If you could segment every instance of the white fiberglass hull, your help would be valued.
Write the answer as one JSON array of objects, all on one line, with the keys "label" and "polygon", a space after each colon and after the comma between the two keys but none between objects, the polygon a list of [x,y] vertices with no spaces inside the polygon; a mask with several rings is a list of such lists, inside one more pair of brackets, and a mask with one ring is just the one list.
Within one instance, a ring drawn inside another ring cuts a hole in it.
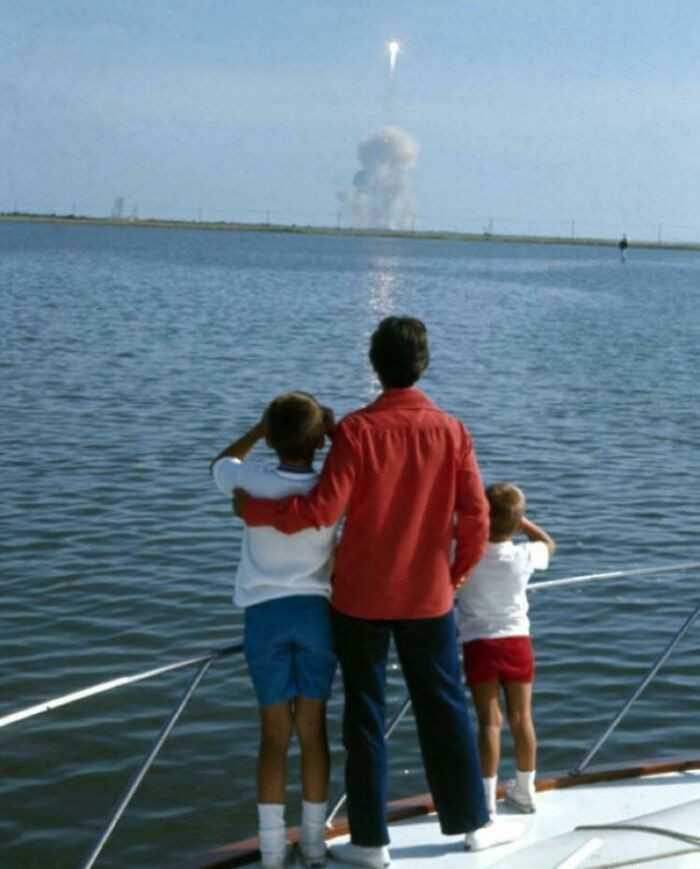
[{"label": "white fiberglass hull", "polygon": [[[548,791],[538,794],[537,814],[523,815],[499,803],[499,815],[522,823],[525,833],[517,842],[475,853],[465,852],[462,837],[445,837],[441,835],[435,814],[402,822],[391,827],[391,861],[398,866],[415,869],[422,867],[474,869],[489,867],[522,869],[589,869],[623,861],[630,866],[700,867],[700,847],[663,835],[625,830],[587,830],[575,831],[577,827],[624,823],[663,828],[692,836],[700,835],[700,772],[692,771]],[[675,856],[647,862],[651,858],[678,852]]]},{"label": "white fiberglass hull", "polygon": [[[499,801],[498,816],[522,825],[523,835],[512,843],[477,852],[464,851],[464,836],[446,837],[441,834],[436,815],[429,811],[429,798],[422,797],[393,805],[393,815],[406,817],[390,824],[392,865],[400,869],[534,869],[607,869],[614,867],[657,867],[661,869],[700,868],[700,761],[664,763],[585,774],[575,779],[565,776],[538,782],[537,813],[525,816]],[[243,865],[256,866],[255,840],[220,848],[203,863],[209,869]],[[342,820],[328,833],[329,847],[347,841],[346,825]],[[658,830],[604,829],[579,829],[583,827],[606,827],[610,825],[636,826]],[[329,858],[328,869],[344,865]]]}]

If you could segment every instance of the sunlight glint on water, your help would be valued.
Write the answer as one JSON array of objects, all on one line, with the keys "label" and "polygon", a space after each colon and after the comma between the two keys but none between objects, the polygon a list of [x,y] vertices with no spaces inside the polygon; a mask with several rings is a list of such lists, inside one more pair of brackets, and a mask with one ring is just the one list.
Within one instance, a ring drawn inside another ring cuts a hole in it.
[{"label": "sunlight glint on water", "polygon": [[[485,479],[514,478],[526,491],[532,516],[551,531],[560,545],[550,577],[698,559],[700,259],[697,254],[630,251],[624,267],[613,249],[508,245],[2,223],[0,230],[0,380],[3,499],[0,714],[100,681],[225,645],[241,636],[241,620],[229,601],[241,532],[208,478],[207,459],[255,420],[270,397],[291,387],[312,391],[342,414],[375,395],[379,387],[367,363],[368,338],[376,322],[389,313],[410,313],[426,320],[432,339],[432,364],[423,386],[437,403],[461,417],[473,433]],[[7,865],[71,867],[80,861],[183,690],[190,674],[176,674],[90,700],[4,730],[0,833]],[[589,746],[697,601],[699,578],[691,573],[541,593],[532,609],[538,664],[536,706],[541,770],[568,769]],[[242,662],[226,661],[212,667],[101,858],[101,866],[164,866],[253,831],[256,710]],[[697,628],[601,754],[601,763],[696,750]],[[392,740],[392,770],[413,769],[396,780],[393,797],[426,790],[410,718]],[[343,782],[339,729],[340,682],[329,712],[334,743],[334,790]],[[291,770],[289,820],[298,821],[297,752]],[[390,675],[391,702],[402,699],[401,679]]]}]

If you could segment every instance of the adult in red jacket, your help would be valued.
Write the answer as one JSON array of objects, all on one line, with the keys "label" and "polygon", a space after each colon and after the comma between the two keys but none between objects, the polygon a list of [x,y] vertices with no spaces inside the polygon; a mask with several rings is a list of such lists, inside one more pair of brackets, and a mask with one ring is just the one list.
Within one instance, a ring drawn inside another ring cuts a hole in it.
[{"label": "adult in red jacket", "polygon": [[386,664],[392,635],[412,701],[426,774],[444,834],[467,833],[467,845],[478,849],[503,840],[503,833],[487,832],[489,823],[475,742],[467,711],[460,671],[453,611],[453,591],[480,559],[488,539],[488,508],[470,435],[459,421],[438,409],[415,385],[429,363],[426,326],[412,317],[388,317],[379,324],[371,339],[370,359],[384,390],[373,403],[345,417],[336,427],[320,481],[309,494],[275,501],[253,498],[238,490],[234,509],[249,526],[269,525],[290,534],[305,528],[331,526],[344,514],[345,523],[335,562],[332,597],[334,640],[343,675],[345,698],[343,730],[346,758],[347,803],[352,843],[332,849],[335,857],[364,866],[381,867],[389,864],[386,816],[387,768],[384,737]]}]

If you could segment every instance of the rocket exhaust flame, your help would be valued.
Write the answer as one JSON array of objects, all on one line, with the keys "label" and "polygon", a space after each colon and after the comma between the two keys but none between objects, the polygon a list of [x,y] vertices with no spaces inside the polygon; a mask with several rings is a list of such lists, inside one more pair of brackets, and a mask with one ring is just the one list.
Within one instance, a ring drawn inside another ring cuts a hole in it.
[{"label": "rocket exhaust flame", "polygon": [[[359,144],[357,151],[360,168],[354,175],[351,191],[339,191],[338,226],[343,214],[350,217],[355,228],[414,229],[416,217],[415,202],[410,183],[412,171],[416,164],[419,146],[407,132],[394,123],[386,123],[379,131]],[[390,99],[395,91],[393,75],[400,46],[398,41],[393,40],[387,43],[390,60],[391,78],[388,89]]]},{"label": "rocket exhaust flame", "polygon": [[396,41],[391,41],[388,43],[388,47],[390,62],[390,72],[392,76],[395,69],[397,57],[400,49],[400,44]]}]

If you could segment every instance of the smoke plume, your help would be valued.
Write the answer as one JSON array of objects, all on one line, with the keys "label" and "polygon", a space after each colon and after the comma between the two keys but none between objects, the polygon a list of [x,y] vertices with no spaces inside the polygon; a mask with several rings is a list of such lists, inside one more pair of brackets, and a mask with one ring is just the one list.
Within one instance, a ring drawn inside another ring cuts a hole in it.
[{"label": "smoke plume", "polygon": [[352,220],[355,227],[376,227],[396,229],[412,228],[415,221],[415,205],[409,182],[409,171],[415,166],[418,150],[417,144],[408,133],[396,126],[387,126],[358,145],[358,158],[362,168],[354,175],[352,192],[348,195],[342,193],[341,202],[349,204],[352,214]]}]

